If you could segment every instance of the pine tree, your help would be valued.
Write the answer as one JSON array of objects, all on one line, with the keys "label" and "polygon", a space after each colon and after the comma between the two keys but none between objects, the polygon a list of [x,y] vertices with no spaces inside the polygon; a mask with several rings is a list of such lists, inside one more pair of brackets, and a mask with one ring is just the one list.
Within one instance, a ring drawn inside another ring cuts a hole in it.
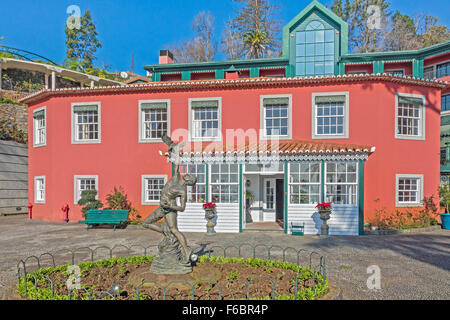
[{"label": "pine tree", "polygon": [[84,72],[87,71],[91,71],[95,68],[93,63],[96,59],[96,53],[97,49],[103,46],[97,38],[98,34],[94,23],[92,19],[90,11],[87,8],[81,19],[80,24],[80,28],[69,28],[67,25],[65,30],[66,38],[66,65],[70,68]]}]

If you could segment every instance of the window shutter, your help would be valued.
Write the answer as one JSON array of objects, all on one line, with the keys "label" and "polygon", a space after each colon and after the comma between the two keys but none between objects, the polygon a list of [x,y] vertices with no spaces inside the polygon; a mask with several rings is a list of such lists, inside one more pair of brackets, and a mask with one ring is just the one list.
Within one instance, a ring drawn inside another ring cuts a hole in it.
[{"label": "window shutter", "polygon": [[337,95],[335,96],[317,96],[315,99],[316,104],[323,103],[345,103],[346,99],[347,98],[343,95]]},{"label": "window shutter", "polygon": [[419,98],[413,98],[409,97],[399,96],[398,101],[398,103],[412,104],[416,104],[421,105],[423,104],[423,100]]},{"label": "window shutter", "polygon": [[216,107],[216,109],[219,105],[219,102],[216,100],[208,100],[206,101],[193,101],[191,102],[191,106],[192,108],[201,107]]},{"label": "window shutter", "polygon": [[143,103],[141,104],[141,108],[142,110],[155,109],[167,109],[167,103],[165,102],[156,102],[154,103]]},{"label": "window shutter", "polygon": [[97,105],[86,105],[84,106],[74,106],[74,112],[93,111],[98,111],[98,109]]},{"label": "window shutter", "polygon": [[269,105],[288,105],[289,103],[289,98],[287,97],[282,97],[280,98],[265,98],[263,102],[264,106]]},{"label": "window shutter", "polygon": [[33,118],[45,117],[45,110],[41,110],[39,111],[33,112]]}]

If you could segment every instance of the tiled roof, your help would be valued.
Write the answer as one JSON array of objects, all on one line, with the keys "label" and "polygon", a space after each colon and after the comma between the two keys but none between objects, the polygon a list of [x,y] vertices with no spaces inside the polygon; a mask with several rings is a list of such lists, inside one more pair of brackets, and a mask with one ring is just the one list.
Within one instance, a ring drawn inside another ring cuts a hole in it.
[{"label": "tiled roof", "polygon": [[191,145],[187,144],[181,151],[183,156],[192,156],[204,154],[214,156],[221,155],[246,155],[262,153],[271,154],[300,154],[339,153],[343,153],[347,154],[356,153],[371,153],[375,151],[375,147],[371,146],[335,143],[320,141],[287,140],[289,141],[267,141],[256,143],[251,143],[227,145],[220,142],[202,143],[192,143]]},{"label": "tiled roof", "polygon": [[286,78],[270,77],[227,79],[196,80],[155,82],[122,86],[114,86],[87,88],[62,88],[54,90],[45,89],[21,99],[20,103],[29,103],[52,96],[73,95],[93,95],[117,93],[149,92],[170,91],[193,90],[234,88],[239,87],[269,87],[292,86],[310,86],[328,84],[353,83],[360,82],[369,82],[374,81],[398,83],[409,85],[415,85],[443,89],[447,89],[450,85],[448,82],[437,80],[426,80],[408,76],[393,76],[386,74],[357,74],[353,75],[323,76]]}]

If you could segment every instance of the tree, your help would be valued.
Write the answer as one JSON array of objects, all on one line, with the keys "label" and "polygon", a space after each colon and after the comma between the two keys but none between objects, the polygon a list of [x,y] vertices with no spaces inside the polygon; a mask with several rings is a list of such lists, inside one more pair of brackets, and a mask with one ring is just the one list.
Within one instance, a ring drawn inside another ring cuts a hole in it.
[{"label": "tree", "polygon": [[[272,5],[269,0],[231,0],[240,4],[240,8],[234,12],[237,17],[227,22],[228,30],[223,36],[222,45],[223,50],[229,59],[243,58],[245,56],[252,58],[261,58],[269,56],[274,56],[280,53],[280,21],[275,18],[279,7]],[[250,34],[257,35],[260,39],[264,38],[265,43],[261,43],[258,47],[263,48],[262,50],[251,49],[250,44],[255,42],[250,41],[244,42],[244,38],[248,38]],[[239,38],[242,44],[239,44]],[[251,55],[247,54],[251,51]]]},{"label": "tree", "polygon": [[243,42],[246,48],[246,56],[252,58],[259,58],[263,57],[266,47],[270,44],[270,40],[267,36],[266,32],[263,30],[256,29],[248,32],[244,35]]},{"label": "tree", "polygon": [[419,37],[417,33],[416,20],[407,15],[402,14],[398,11],[396,11],[389,23],[390,23],[389,29],[392,31],[385,34],[384,45],[385,50],[390,51],[394,51],[409,50],[418,49],[422,47],[422,42]]},{"label": "tree", "polygon": [[93,63],[96,59],[96,51],[103,46],[97,38],[98,34],[94,23],[92,19],[90,11],[87,8],[81,19],[80,24],[80,28],[66,26],[65,32],[66,36],[66,57],[67,59],[65,63],[68,68],[84,72],[88,69],[94,69],[94,65]]},{"label": "tree", "polygon": [[177,63],[200,62],[205,62],[214,60],[217,52],[217,42],[214,37],[215,26],[214,25],[215,18],[210,11],[202,11],[194,17],[192,24],[192,29],[196,35],[192,39],[182,40],[166,47],[168,49],[174,54],[174,59]]},{"label": "tree", "polygon": [[82,216],[85,217],[87,216],[89,210],[96,210],[102,208],[103,206],[102,202],[96,199],[97,194],[97,190],[91,190],[87,189],[82,191],[80,200],[78,201],[78,205],[82,205],[84,206],[81,211],[82,211]]},{"label": "tree", "polygon": [[[348,23],[349,27],[349,43],[353,50],[359,52],[366,52],[383,51],[383,40],[387,31],[388,25],[388,19],[391,14],[389,10],[390,4],[388,0],[346,0],[344,5],[341,0],[334,0],[331,7],[334,13]],[[373,23],[375,18],[381,23]],[[370,6],[375,6],[379,9],[372,9]]]}]

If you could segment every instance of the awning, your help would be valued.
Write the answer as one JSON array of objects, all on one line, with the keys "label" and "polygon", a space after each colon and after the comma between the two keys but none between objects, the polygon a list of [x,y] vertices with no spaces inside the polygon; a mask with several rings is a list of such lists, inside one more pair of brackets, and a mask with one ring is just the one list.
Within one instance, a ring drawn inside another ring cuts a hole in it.
[{"label": "awning", "polygon": [[[318,161],[322,160],[333,161],[348,161],[367,160],[370,154],[375,151],[375,146],[369,146],[346,144],[342,144],[320,141],[311,141],[290,140],[286,141],[260,141],[257,143],[251,143],[228,145],[220,142],[202,143],[187,143],[180,153],[182,163],[196,162],[232,162],[239,163],[256,162],[293,161]],[[173,159],[168,160],[173,162]]]}]

